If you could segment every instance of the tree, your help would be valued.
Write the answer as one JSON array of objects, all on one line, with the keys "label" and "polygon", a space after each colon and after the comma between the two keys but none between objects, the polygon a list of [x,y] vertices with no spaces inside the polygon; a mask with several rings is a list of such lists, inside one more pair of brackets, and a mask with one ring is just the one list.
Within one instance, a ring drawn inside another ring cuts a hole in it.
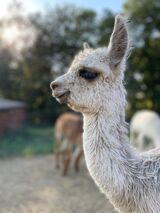
[{"label": "tree", "polygon": [[144,108],[152,109],[160,113],[160,53],[159,55],[160,49],[160,16],[158,15],[160,12],[160,0],[151,1],[153,0],[144,0],[140,1],[128,0],[124,5],[124,9],[127,14],[132,17],[131,28],[131,32],[134,37],[134,42],[136,47],[130,59],[127,74],[128,72],[127,79],[127,85],[130,95],[128,96],[130,103],[130,108],[132,113],[137,110]]},{"label": "tree", "polygon": [[115,14],[109,10],[104,10],[102,15],[98,23],[97,34],[98,34],[97,39],[98,37],[97,41],[98,45],[105,46],[107,45],[107,40],[109,44],[109,42],[110,36],[112,32],[114,24]]},{"label": "tree", "polygon": [[58,114],[64,110],[64,107],[59,107],[58,103],[51,98],[51,91],[49,85],[53,78],[54,79],[57,74],[59,75],[66,71],[75,53],[81,48],[84,41],[88,41],[92,44],[94,40],[92,34],[96,24],[96,14],[94,11],[90,10],[79,9],[72,6],[65,6],[63,7],[57,8],[47,11],[45,15],[39,14],[34,14],[29,17],[29,21],[33,27],[36,33],[36,37],[35,41],[31,47],[26,49],[22,53],[22,60],[18,63],[21,70],[21,79],[19,79],[19,88],[21,92],[21,97],[30,105],[29,110],[33,120],[37,122],[39,121],[52,120],[56,118]]},{"label": "tree", "polygon": [[[20,52],[20,57],[15,57],[17,51],[11,51],[11,57],[7,63],[15,66],[6,67],[8,70],[8,79],[12,79],[12,83],[11,83],[13,90],[6,90],[6,92],[2,91],[3,95],[7,98],[12,98],[22,100],[28,103],[31,118],[34,122],[49,121],[55,120],[56,116],[67,108],[63,106],[61,108],[58,103],[51,97],[51,91],[49,85],[52,80],[63,73],[66,72],[76,52],[83,48],[83,42],[88,42],[91,46],[106,45],[106,42],[109,38],[114,21],[114,15],[108,10],[104,12],[103,16],[99,19],[94,11],[87,9],[83,9],[70,5],[65,5],[65,6],[47,10],[45,14],[38,13],[32,14],[25,18],[21,14],[19,10],[19,3],[15,11],[18,11],[9,18],[17,24],[17,22],[21,25],[26,24],[26,29],[31,28],[31,35],[34,34],[34,42],[29,46],[27,45],[29,41],[26,39],[23,40],[26,44],[27,48],[23,48]],[[7,20],[3,20],[3,23],[11,23]]]},{"label": "tree", "polygon": [[22,50],[25,48],[29,47],[30,42],[32,39],[31,33],[30,24],[22,12],[23,10],[22,4],[15,0],[9,6],[9,13],[7,17],[1,18],[0,23],[0,77],[1,75],[0,82],[0,94],[2,97],[14,99],[23,99],[21,87],[21,68],[19,65],[19,61],[21,58]]}]

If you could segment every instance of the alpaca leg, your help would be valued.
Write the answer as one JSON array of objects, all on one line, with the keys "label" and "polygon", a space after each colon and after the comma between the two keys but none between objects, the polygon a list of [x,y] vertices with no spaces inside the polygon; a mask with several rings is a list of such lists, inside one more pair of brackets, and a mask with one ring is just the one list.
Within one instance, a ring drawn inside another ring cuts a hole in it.
[{"label": "alpaca leg", "polygon": [[60,167],[60,141],[57,139],[55,142],[54,150],[55,154],[55,164],[57,169],[61,168]]},{"label": "alpaca leg", "polygon": [[79,171],[79,167],[80,161],[83,155],[83,150],[82,145],[77,145],[76,149],[74,153],[75,158],[74,165],[75,171],[78,172]]},{"label": "alpaca leg", "polygon": [[60,153],[58,151],[55,155],[56,161],[56,168],[59,169],[60,167]]},{"label": "alpaca leg", "polygon": [[71,153],[71,146],[68,140],[66,139],[64,139],[61,145],[60,149],[62,158],[62,162],[63,166],[62,174],[65,175],[67,174],[70,163]]},{"label": "alpaca leg", "polygon": [[67,149],[68,150],[64,150],[62,154],[63,162],[63,167],[64,165],[63,169],[62,174],[64,176],[67,174],[70,162],[71,151]]}]

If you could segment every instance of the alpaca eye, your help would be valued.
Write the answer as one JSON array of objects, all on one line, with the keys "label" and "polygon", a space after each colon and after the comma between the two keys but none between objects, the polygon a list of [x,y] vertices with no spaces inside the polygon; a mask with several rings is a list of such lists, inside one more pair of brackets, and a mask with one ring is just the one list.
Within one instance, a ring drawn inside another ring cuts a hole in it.
[{"label": "alpaca eye", "polygon": [[84,70],[80,70],[79,72],[79,76],[87,80],[93,80],[97,77],[99,73],[94,72],[83,69]]}]

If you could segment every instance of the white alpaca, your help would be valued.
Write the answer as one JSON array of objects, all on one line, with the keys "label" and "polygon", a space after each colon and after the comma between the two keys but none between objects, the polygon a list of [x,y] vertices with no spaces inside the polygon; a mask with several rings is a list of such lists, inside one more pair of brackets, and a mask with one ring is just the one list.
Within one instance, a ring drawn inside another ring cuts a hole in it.
[{"label": "white alpaca", "polygon": [[131,143],[141,151],[147,150],[160,146],[160,119],[159,115],[155,112],[150,110],[141,110],[134,114],[134,115],[131,120],[130,127],[130,137]]},{"label": "white alpaca", "polygon": [[125,120],[125,110],[126,100],[125,98],[126,92],[123,86],[124,73],[127,56],[130,48],[129,45],[127,27],[125,20],[120,14],[115,19],[115,24],[108,48],[107,47],[95,49],[90,48],[86,43],[84,46],[84,50],[79,53],[74,59],[68,72],[51,83],[52,92],[54,97],[61,103],[66,103],[74,110],[82,112],[84,117],[84,122],[83,145],[86,163],[89,171],[95,182],[101,190],[110,200],[117,211],[125,213],[160,213],[160,149],[153,150],[152,152],[147,152],[140,155],[134,149],[128,142],[127,131]]}]

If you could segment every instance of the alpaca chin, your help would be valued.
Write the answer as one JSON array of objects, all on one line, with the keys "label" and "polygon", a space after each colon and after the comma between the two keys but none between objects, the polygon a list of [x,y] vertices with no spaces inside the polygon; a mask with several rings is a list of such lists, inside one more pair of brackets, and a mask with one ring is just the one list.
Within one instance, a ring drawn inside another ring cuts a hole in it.
[{"label": "alpaca chin", "polygon": [[82,112],[80,113],[86,114],[87,113],[88,114],[89,113],[89,109],[86,107],[75,105],[70,102],[66,104],[69,106],[67,107],[69,107],[73,110],[77,112]]}]

